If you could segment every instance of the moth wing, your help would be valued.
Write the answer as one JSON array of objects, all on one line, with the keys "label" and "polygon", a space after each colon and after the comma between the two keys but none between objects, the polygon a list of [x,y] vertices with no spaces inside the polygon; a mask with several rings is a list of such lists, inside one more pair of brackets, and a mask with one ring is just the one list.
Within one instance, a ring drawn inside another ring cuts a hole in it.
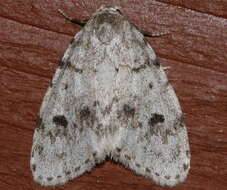
[{"label": "moth wing", "polygon": [[72,43],[66,51],[62,60],[53,78],[52,83],[47,92],[42,103],[36,129],[34,133],[31,160],[30,164],[35,182],[36,181],[42,185],[50,186],[67,183],[65,182],[76,177],[91,169],[95,164],[104,158],[99,157],[99,159],[96,158],[97,154],[93,146],[96,142],[97,137],[91,129],[93,124],[92,119],[88,117],[92,114],[95,115],[92,111],[88,109],[88,102],[91,102],[92,95],[89,81],[91,81],[92,76],[83,71],[80,64],[81,60],[85,56],[85,52],[80,45],[80,41],[83,40],[83,33],[79,31]]},{"label": "moth wing", "polygon": [[119,66],[118,77],[116,81],[118,86],[119,112],[118,124],[122,135],[121,145],[116,148],[113,158],[122,162],[125,166],[130,168],[137,173],[152,179],[157,183],[161,185],[173,186],[184,181],[188,173],[190,166],[190,154],[186,127],[182,119],[182,112],[177,98],[172,87],[169,82],[162,67],[159,65],[154,52],[150,45],[145,42],[142,35],[136,29],[132,29],[132,31],[128,31],[127,39],[128,53],[129,57],[123,57],[123,60],[134,60],[131,64]]}]

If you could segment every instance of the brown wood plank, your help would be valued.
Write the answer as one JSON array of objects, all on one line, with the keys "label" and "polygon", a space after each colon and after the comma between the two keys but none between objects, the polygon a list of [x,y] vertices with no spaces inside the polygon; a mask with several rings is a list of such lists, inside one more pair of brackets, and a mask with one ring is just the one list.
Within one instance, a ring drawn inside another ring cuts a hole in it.
[{"label": "brown wood plank", "polygon": [[[206,0],[202,1],[196,0],[187,1],[177,0],[172,1],[166,0],[153,1],[145,0],[108,1],[102,0],[95,1],[85,0],[56,1],[46,0],[34,1],[28,0],[0,1],[0,124],[0,189],[20,190],[29,189],[46,189],[35,183],[32,178],[29,166],[32,138],[35,126],[35,122],[39,107],[57,65],[73,35],[79,30],[79,26],[71,24],[56,11],[60,8],[72,16],[83,19],[88,17],[99,7],[110,2],[115,5],[120,5],[122,11],[132,23],[145,30],[156,33],[167,31],[172,31],[170,35],[158,38],[148,39],[161,61],[162,65],[171,67],[167,72],[169,78],[174,87],[179,98],[185,115],[188,130],[192,156],[192,163],[190,173],[186,182],[173,189],[214,190],[224,190],[227,186],[227,80],[227,34],[226,30],[227,22],[227,0],[212,1]],[[62,186],[55,187],[58,189],[120,189],[151,189],[155,190],[168,189],[154,184],[151,180],[136,175],[131,171],[116,163],[107,161],[90,172]]]}]

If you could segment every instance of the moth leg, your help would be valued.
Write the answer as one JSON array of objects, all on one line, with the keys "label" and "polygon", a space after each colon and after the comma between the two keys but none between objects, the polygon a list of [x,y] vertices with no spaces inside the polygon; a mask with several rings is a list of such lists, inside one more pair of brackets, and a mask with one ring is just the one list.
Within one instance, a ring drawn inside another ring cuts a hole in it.
[{"label": "moth leg", "polygon": [[171,67],[169,66],[165,66],[167,67],[163,67],[164,71],[171,69]]},{"label": "moth leg", "polygon": [[76,24],[80,25],[82,28],[87,22],[87,20],[81,20],[74,18],[73,18],[69,16],[63,11],[60,9],[57,10],[61,13],[59,14],[61,14],[68,20],[73,23]]},{"label": "moth leg", "polygon": [[171,34],[170,33],[169,31],[160,33],[149,33],[148,31],[140,30],[142,34],[146,37],[159,37],[167,35]]}]

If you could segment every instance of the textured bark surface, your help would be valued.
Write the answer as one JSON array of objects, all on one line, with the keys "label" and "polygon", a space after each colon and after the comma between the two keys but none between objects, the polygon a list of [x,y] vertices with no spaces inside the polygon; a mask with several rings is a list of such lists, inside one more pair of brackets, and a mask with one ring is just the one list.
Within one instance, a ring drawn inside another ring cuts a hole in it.
[{"label": "textured bark surface", "polygon": [[[176,0],[161,0],[157,1],[143,0],[139,1],[127,0],[122,1],[112,1],[114,5],[120,5],[122,11],[132,23],[136,24],[141,29],[155,33],[166,31],[172,31],[170,35],[157,38],[148,39],[160,59],[163,66],[171,66],[167,74],[178,96],[185,115],[189,136],[192,158],[190,174],[185,182],[173,189],[214,190],[224,190],[227,186],[227,49],[227,0],[218,0],[214,1],[208,0],[192,0],[188,1]],[[57,65],[72,37],[81,28],[65,20],[57,11],[60,8],[75,18],[83,19],[87,18],[98,8],[103,4],[110,4],[111,1],[100,0],[96,1],[87,0],[79,1],[41,0],[37,1],[27,0],[5,0],[0,2],[0,137],[0,189],[20,190],[25,189],[45,189],[33,181],[29,165],[32,140],[36,117],[42,100]],[[56,187],[56,189],[74,190],[85,189],[132,189],[155,190],[168,189],[154,184],[151,180],[136,175],[131,171],[118,164],[111,161],[107,161],[88,173],[62,186]]]}]

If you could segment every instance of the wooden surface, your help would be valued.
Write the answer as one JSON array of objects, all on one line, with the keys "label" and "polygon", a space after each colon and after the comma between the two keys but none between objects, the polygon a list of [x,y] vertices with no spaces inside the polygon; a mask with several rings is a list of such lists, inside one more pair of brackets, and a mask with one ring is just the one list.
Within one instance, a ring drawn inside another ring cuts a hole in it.
[{"label": "wooden surface", "polygon": [[[189,136],[192,156],[190,173],[186,182],[172,189],[185,190],[225,190],[227,186],[227,0],[219,0],[215,1],[209,0],[173,0],[161,0],[157,1],[145,0],[136,1],[130,0],[119,1],[111,4],[122,6],[122,11],[132,23],[136,24],[139,28],[155,33],[166,31],[176,31],[165,37],[148,39],[160,58],[162,65],[171,67],[167,73],[170,80],[173,85],[181,103],[185,115]],[[57,11],[60,7],[71,16],[82,19],[88,18],[101,5],[111,1],[94,0],[80,1],[41,0],[37,1],[27,0],[1,0],[0,5],[0,144],[0,189],[12,190],[51,189],[42,187],[33,181],[29,165],[33,133],[35,128],[35,120],[43,97],[58,63],[67,47],[72,37],[80,28],[65,20]],[[107,161],[90,172],[62,186],[56,187],[56,189],[74,190],[101,189],[117,189],[159,190],[168,188],[156,185],[150,180],[138,175],[118,164],[111,161]]]}]

